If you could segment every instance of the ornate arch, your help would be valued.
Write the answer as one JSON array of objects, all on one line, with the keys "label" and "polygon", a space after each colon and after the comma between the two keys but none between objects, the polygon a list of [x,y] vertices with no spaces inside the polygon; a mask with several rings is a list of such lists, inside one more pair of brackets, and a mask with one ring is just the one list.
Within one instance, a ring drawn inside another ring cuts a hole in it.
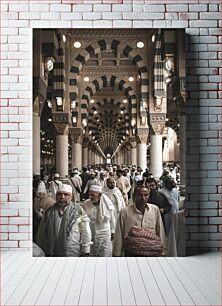
[{"label": "ornate arch", "polygon": [[117,77],[112,75],[111,77],[105,75],[96,79],[87,86],[82,96],[81,103],[81,113],[82,119],[87,118],[88,116],[88,107],[90,99],[97,91],[107,86],[111,86],[117,88],[121,91],[122,91],[129,101],[130,102],[131,110],[131,114],[136,118],[137,109],[136,96],[132,88],[123,80]]},{"label": "ornate arch", "polygon": [[77,78],[83,66],[91,57],[93,55],[100,53],[105,50],[114,50],[120,52],[129,58],[137,67],[138,71],[140,75],[141,85],[141,100],[148,98],[148,71],[147,67],[142,58],[132,47],[126,44],[115,39],[111,40],[107,39],[103,39],[96,42],[90,45],[84,49],[81,53],[77,55],[72,64],[70,71],[70,78],[69,82],[70,88],[70,101],[77,100],[78,93]]},{"label": "ornate arch", "polygon": [[[108,99],[104,98],[103,100],[91,105],[92,105],[88,114],[88,127],[92,134],[94,138],[104,149],[108,147],[112,148],[117,147],[124,135],[126,138],[126,130],[128,130],[129,124],[129,117],[127,107],[117,100],[113,99]],[[98,111],[96,115],[94,115],[94,111]],[[108,109],[105,109],[107,105]]]}]

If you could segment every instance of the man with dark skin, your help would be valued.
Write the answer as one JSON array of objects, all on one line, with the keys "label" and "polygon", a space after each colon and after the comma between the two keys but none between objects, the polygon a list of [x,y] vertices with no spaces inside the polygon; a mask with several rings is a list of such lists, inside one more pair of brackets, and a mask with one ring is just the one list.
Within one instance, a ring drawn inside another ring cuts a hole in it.
[{"label": "man with dark skin", "polygon": [[164,226],[165,229],[164,217],[163,216],[168,213],[169,213],[171,209],[171,205],[168,201],[164,194],[160,193],[158,190],[158,188],[156,180],[153,178],[148,178],[146,181],[146,185],[148,185],[150,189],[150,193],[148,202],[155,205],[159,207],[159,208]]},{"label": "man with dark skin", "polygon": [[114,238],[113,249],[113,256],[123,256],[123,247],[124,237],[126,237],[133,226],[136,226],[146,230],[148,229],[154,234],[160,237],[163,244],[165,247],[165,233],[159,209],[156,205],[150,204],[148,202],[150,189],[144,186],[140,186],[135,189],[134,194],[134,199],[135,203],[126,207],[121,210],[117,224]]}]

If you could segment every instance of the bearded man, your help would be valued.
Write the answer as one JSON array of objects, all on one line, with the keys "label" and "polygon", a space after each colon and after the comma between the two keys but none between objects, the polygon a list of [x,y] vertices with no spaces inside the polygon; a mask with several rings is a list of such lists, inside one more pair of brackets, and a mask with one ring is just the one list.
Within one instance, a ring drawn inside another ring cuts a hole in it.
[{"label": "bearded man", "polygon": [[91,243],[91,232],[89,224],[89,219],[83,208],[71,201],[72,197],[72,186],[63,183],[58,189],[56,195],[56,201],[55,205],[46,210],[45,214],[41,221],[37,235],[37,243],[44,252],[46,256],[61,257],[67,257],[71,256],[75,257],[89,255]]}]

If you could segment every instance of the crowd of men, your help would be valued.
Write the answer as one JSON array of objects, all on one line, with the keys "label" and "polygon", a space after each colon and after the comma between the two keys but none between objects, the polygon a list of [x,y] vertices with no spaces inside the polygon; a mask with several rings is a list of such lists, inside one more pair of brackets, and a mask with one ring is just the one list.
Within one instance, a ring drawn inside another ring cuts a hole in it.
[{"label": "crowd of men", "polygon": [[33,230],[34,256],[52,256],[56,257],[77,256],[91,256],[95,257],[122,256],[169,256],[169,240],[172,230],[174,217],[179,211],[179,192],[176,182],[178,176],[173,177],[171,169],[165,169],[159,180],[155,180],[148,168],[144,173],[140,167],[132,166],[128,167],[115,165],[98,165],[84,168],[80,172],[76,167],[71,171],[69,177],[62,177],[56,172],[51,179],[42,177],[36,172],[33,177]]}]

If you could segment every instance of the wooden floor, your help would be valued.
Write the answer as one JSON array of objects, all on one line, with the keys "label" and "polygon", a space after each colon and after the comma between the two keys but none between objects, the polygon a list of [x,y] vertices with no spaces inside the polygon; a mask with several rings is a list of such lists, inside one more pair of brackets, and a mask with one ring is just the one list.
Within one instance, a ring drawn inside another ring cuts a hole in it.
[{"label": "wooden floor", "polygon": [[174,258],[72,258],[33,258],[29,252],[18,251],[14,252],[6,251],[1,254],[1,300],[0,305],[221,305],[221,254],[216,252],[192,257]]}]

